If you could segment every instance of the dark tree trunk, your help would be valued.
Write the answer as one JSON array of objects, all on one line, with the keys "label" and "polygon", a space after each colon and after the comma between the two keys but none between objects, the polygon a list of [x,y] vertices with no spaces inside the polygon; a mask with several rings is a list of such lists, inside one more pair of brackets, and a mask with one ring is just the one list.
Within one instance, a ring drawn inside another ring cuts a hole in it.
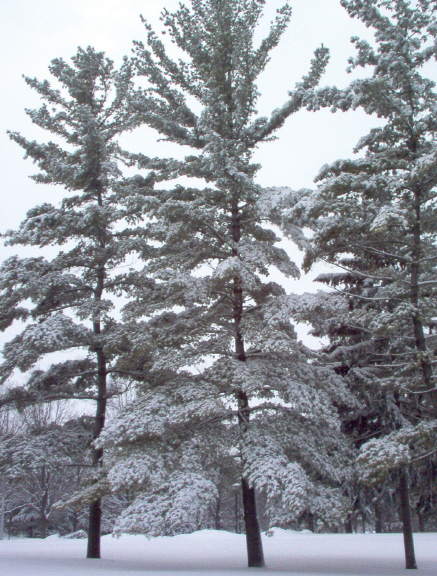
[{"label": "dark tree trunk", "polygon": [[409,486],[408,467],[401,467],[399,483],[400,505],[401,503],[400,513],[403,529],[404,545],[406,565],[406,569],[416,569],[417,567],[415,556],[412,526],[410,502],[409,495]]},{"label": "dark tree trunk", "polygon": [[248,558],[248,567],[265,567],[260,528],[258,520],[256,505],[255,489],[250,487],[247,482],[243,477],[242,482],[243,503],[244,511],[244,518],[246,533],[246,538]]},{"label": "dark tree trunk", "polygon": [[426,528],[424,515],[422,513],[419,509],[417,509],[417,513],[419,528],[419,532],[423,533],[426,532]]},{"label": "dark tree trunk", "polygon": [[[414,197],[415,222],[413,229],[413,243],[410,286],[410,301],[417,311],[419,307],[419,286],[420,274],[421,242],[421,196],[420,191],[416,191]],[[420,361],[425,387],[430,391],[429,396],[434,411],[437,411],[437,394],[433,378],[433,371],[427,351],[427,347],[424,332],[423,325],[418,312],[416,312],[412,319],[416,348],[420,354]]]},{"label": "dark tree trunk", "polygon": [[[76,508],[72,513],[71,517],[72,521],[72,532],[76,532],[78,530],[79,522],[78,510]],[[78,491],[80,487],[81,470],[80,466],[77,466],[76,471],[76,491]]]},{"label": "dark tree trunk", "polygon": [[375,504],[374,511],[375,509],[375,533],[381,533],[384,531],[383,530],[382,509],[380,501],[376,501]]},{"label": "dark tree trunk", "polygon": [[[264,567],[265,565],[261,535],[257,512],[255,493],[254,488],[249,486],[247,479],[243,476],[242,480],[243,500],[244,519],[246,531],[246,538],[248,557],[248,567]],[[235,352],[237,360],[241,362],[246,362],[245,346],[241,327],[241,323],[243,315],[243,305],[244,301],[242,283],[240,278],[235,277],[233,291],[233,308],[234,330]],[[248,398],[246,393],[241,390],[237,393],[238,411],[238,419],[243,441],[249,425],[250,414]],[[233,240],[237,246],[239,244],[241,231],[239,211],[237,202],[235,202],[232,208],[232,228]],[[233,250],[233,256],[238,256],[238,251],[236,247]]]},{"label": "dark tree trunk", "polygon": [[[97,405],[94,429],[94,439],[97,439],[104,427],[106,410],[107,396],[107,370],[106,359],[102,346],[97,346],[96,352],[98,371],[98,382]],[[87,558],[100,558],[101,516],[102,516],[101,497],[91,502],[89,512],[89,524],[88,537]],[[103,266],[99,271],[98,276],[98,281],[95,293],[95,298],[101,301],[103,291],[105,272]],[[93,466],[97,467],[101,465],[103,454],[102,448],[93,448]],[[101,327],[100,320],[96,319],[93,324],[93,331],[96,336],[101,335]]]},{"label": "dark tree trunk", "polygon": [[308,529],[312,532],[314,533],[315,529],[314,516],[314,514],[310,512],[308,515]]},{"label": "dark tree trunk", "polygon": [[[100,546],[101,524],[102,509],[101,508],[101,497],[91,502],[89,510],[89,524],[88,537],[87,558],[100,558]],[[99,383],[97,409],[95,422],[94,439],[98,438],[104,426],[106,406],[106,364],[104,355],[102,351],[98,349],[99,369]],[[103,449],[93,449],[93,466],[97,467],[101,465],[101,461],[103,456]],[[100,366],[104,367],[102,372],[100,375]]]},{"label": "dark tree trunk", "polygon": [[353,532],[352,518],[348,518],[345,523],[345,533],[352,534]]},{"label": "dark tree trunk", "polygon": [[[243,476],[242,484],[244,520],[246,532],[246,538],[248,557],[248,567],[263,567],[265,566],[261,534],[258,518],[256,504],[255,491],[254,487],[250,487],[247,481]],[[244,392],[240,392],[238,396],[239,416],[240,427],[245,430],[249,421],[249,408],[247,396]]]},{"label": "dark tree trunk", "polygon": [[[100,544],[101,522],[102,511],[101,506],[101,499],[99,498],[91,502],[89,510],[89,522],[88,539],[87,558],[100,558]],[[100,367],[101,360],[105,368],[104,377],[101,379],[99,373],[99,386],[96,417],[95,424],[94,439],[98,438],[104,426],[106,406],[106,365],[103,352],[98,350],[99,362]],[[101,465],[103,453],[103,449],[93,449],[93,466],[97,467]]]},{"label": "dark tree trunk", "polygon": [[78,515],[76,511],[75,510],[71,516],[72,526],[72,532],[76,532],[78,529],[78,524],[79,520],[78,519]]},{"label": "dark tree trunk", "polygon": [[45,539],[47,535],[47,518],[46,511],[48,500],[48,489],[49,473],[46,473],[46,467],[42,465],[41,474],[41,481],[42,495],[41,499],[40,520],[40,538]]},{"label": "dark tree trunk", "polygon": [[215,511],[215,529],[217,530],[221,530],[221,499],[220,494],[217,499]]},{"label": "dark tree trunk", "polygon": [[101,517],[102,513],[101,504],[101,499],[98,499],[90,503],[89,522],[87,554],[87,558],[95,558],[99,559],[101,556],[100,548],[101,524]]},{"label": "dark tree trunk", "polygon": [[236,533],[240,533],[239,522],[239,505],[238,492],[236,492],[235,495],[235,531]]},{"label": "dark tree trunk", "polygon": [[47,520],[45,516],[43,514],[40,519],[40,537],[41,539],[45,539],[47,535]]}]

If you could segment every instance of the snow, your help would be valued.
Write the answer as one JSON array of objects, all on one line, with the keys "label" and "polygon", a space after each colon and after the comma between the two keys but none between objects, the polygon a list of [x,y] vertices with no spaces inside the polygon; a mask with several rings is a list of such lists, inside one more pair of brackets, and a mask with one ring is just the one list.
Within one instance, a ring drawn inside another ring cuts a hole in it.
[{"label": "snow", "polygon": [[[255,572],[246,568],[245,536],[221,531],[205,530],[191,534],[147,540],[144,536],[123,535],[118,539],[108,536],[102,537],[102,560],[88,560],[84,557],[86,552],[86,540],[73,540],[51,536],[45,540],[29,539],[0,540],[0,559],[1,573],[10,576],[127,576],[169,576],[194,574],[198,576],[237,576]],[[268,569],[261,572],[274,572],[275,576],[325,575],[348,576],[399,576],[405,574],[402,534],[316,534],[275,529],[272,537],[263,536],[265,557]],[[414,534],[417,560],[419,568],[414,574],[425,576],[435,576],[437,565],[437,533]]]}]

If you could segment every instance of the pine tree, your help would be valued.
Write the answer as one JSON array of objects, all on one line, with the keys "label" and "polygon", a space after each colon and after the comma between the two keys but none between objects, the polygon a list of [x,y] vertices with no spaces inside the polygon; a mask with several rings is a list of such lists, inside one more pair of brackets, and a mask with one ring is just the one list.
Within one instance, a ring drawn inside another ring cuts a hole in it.
[{"label": "pine tree", "polygon": [[229,445],[229,436],[234,433],[222,423],[205,422],[205,414],[212,415],[212,400],[207,408],[199,395],[199,382],[188,373],[174,373],[164,371],[153,379],[153,385],[141,390],[134,402],[129,403],[108,425],[101,437],[106,456],[105,462],[106,476],[100,484],[100,489],[110,492],[129,492],[132,501],[116,522],[115,533],[140,533],[150,537],[188,533],[211,526],[211,510],[215,508],[219,495],[217,490],[219,463],[236,459],[227,452]]},{"label": "pine tree", "polygon": [[[343,403],[341,382],[331,376],[329,369],[317,369],[307,365],[306,358],[300,359],[295,368],[291,368],[290,352],[283,350],[248,370],[249,377],[260,380],[257,406],[253,408],[249,429],[243,436],[238,421],[238,410],[231,391],[226,389],[235,376],[218,374],[216,365],[214,378],[209,369],[195,376],[186,371],[171,372],[163,368],[167,361],[159,355],[160,369],[150,369],[146,383],[139,387],[137,398],[126,406],[101,434],[100,441],[106,453],[104,473],[96,490],[103,492],[129,493],[132,501],[116,523],[116,532],[143,533],[150,537],[188,532],[204,527],[219,499],[220,477],[224,466],[233,480],[228,482],[228,492],[235,495],[235,480],[244,472],[250,482],[263,496],[266,506],[264,516],[265,526],[308,527],[316,531],[322,528],[338,529],[348,510],[342,487],[348,480],[349,451],[338,429],[338,419],[332,403],[334,396],[339,405]],[[325,393],[313,384],[316,379],[327,382]],[[339,385],[338,396],[329,387]],[[274,381],[267,390],[269,374]],[[308,415],[312,405],[316,413]],[[179,487],[184,495],[177,497]]]},{"label": "pine tree", "polygon": [[434,531],[436,527],[436,509],[435,505],[436,499],[437,480],[436,467],[436,455],[435,453],[423,459],[416,464],[412,471],[411,478],[411,494],[412,506],[417,517],[417,527],[420,532]]},{"label": "pine tree", "polygon": [[[344,402],[347,395],[335,373],[309,361],[310,352],[298,343],[290,319],[284,291],[278,284],[265,280],[273,266],[286,276],[297,277],[300,272],[284,251],[275,245],[279,239],[269,226],[271,211],[263,191],[254,180],[259,167],[251,161],[255,147],[271,139],[289,116],[302,108],[315,109],[320,105],[315,89],[329,57],[324,46],[317,50],[308,75],[289,93],[289,99],[268,118],[256,118],[257,88],[255,82],[264,69],[290,18],[291,10],[287,4],[279,11],[268,36],[255,48],[252,37],[262,15],[263,0],[195,0],[190,7],[182,5],[175,13],[163,12],[162,21],[172,40],[185,55],[185,60],[171,60],[164,45],[148,24],[147,47],[137,42],[135,62],[139,75],[145,77],[149,87],[133,102],[147,124],[157,130],[164,139],[190,149],[184,161],[136,156],[140,167],[172,180],[185,175],[207,183],[204,189],[177,184],[172,190],[155,190],[155,204],[149,212],[148,233],[158,241],[157,255],[144,270],[146,277],[153,275],[157,283],[149,290],[140,288],[125,309],[125,318],[130,322],[139,321],[136,340],[139,354],[131,362],[141,362],[141,349],[150,349],[151,333],[156,350],[152,356],[145,393],[147,398],[157,374],[171,370],[189,380],[180,389],[180,395],[185,394],[185,417],[196,409],[206,420],[224,419],[238,424],[238,441],[234,448],[241,458],[242,486],[249,566],[263,566],[264,562],[255,498],[255,485],[266,490],[269,455],[273,444],[277,457],[270,466],[271,482],[280,473],[279,492],[288,491],[290,506],[306,498],[304,487],[313,484],[304,464],[294,464],[305,447],[303,433],[299,450],[289,451],[278,433],[274,440],[268,430],[287,421],[291,433],[305,427],[320,437],[320,425],[328,428],[334,436],[337,425],[335,404]],[[136,416],[128,419],[125,437],[135,445],[156,426],[136,411]],[[334,492],[342,474],[328,465],[319,474],[328,477]],[[208,365],[197,378],[187,376],[187,367]],[[335,457],[343,451],[336,439],[331,447]],[[263,459],[265,475],[260,478],[256,471]],[[290,235],[302,236],[297,230],[289,226]],[[182,385],[177,378],[172,377],[173,385]],[[191,99],[196,100],[196,108],[190,107]],[[169,399],[177,390],[166,392]],[[284,411],[283,419],[273,416]]]},{"label": "pine tree", "polygon": [[398,471],[407,568],[415,568],[408,489],[408,465],[435,452],[437,399],[432,357],[436,354],[435,339],[432,330],[436,313],[436,228],[435,195],[437,180],[435,117],[436,95],[434,82],[423,76],[421,68],[436,58],[437,19],[435,3],[424,0],[414,3],[403,0],[343,0],[342,4],[351,16],[361,19],[375,34],[375,46],[357,38],[352,38],[359,54],[350,60],[351,69],[371,66],[373,76],[352,82],[347,100],[354,109],[360,107],[384,120],[384,124],[361,139],[355,150],[365,155],[355,160],[341,160],[323,167],[318,177],[319,188],[313,195],[308,213],[317,221],[318,227],[307,263],[319,258],[341,267],[345,272],[325,275],[322,280],[341,291],[345,298],[341,317],[333,318],[318,328],[334,337],[333,349],[338,361],[350,380],[358,379],[369,392],[377,386],[380,390],[378,397],[386,403],[386,426],[374,420],[373,424],[381,436],[364,443],[360,459],[368,481],[382,480],[391,470]]},{"label": "pine tree", "polygon": [[[135,279],[135,271],[120,273],[119,268],[132,253],[140,253],[146,257],[148,249],[144,230],[134,226],[141,216],[144,199],[143,190],[134,194],[122,185],[120,163],[129,163],[129,157],[116,142],[119,135],[139,125],[139,114],[131,109],[129,104],[133,91],[132,68],[127,59],[118,71],[111,61],[90,47],[85,50],[79,48],[70,65],[62,59],[54,59],[49,69],[60,88],[52,87],[48,81],[25,78],[27,84],[37,92],[45,102],[40,109],[27,111],[33,123],[54,135],[56,141],[40,144],[15,133],[9,135],[37,165],[40,171],[34,178],[37,183],[61,185],[69,194],[56,206],[45,203],[30,210],[18,230],[6,233],[9,245],[63,248],[54,258],[37,257],[25,258],[11,257],[3,263],[0,273],[1,328],[5,329],[18,319],[27,322],[24,330],[3,347],[4,361],[0,369],[2,383],[17,369],[28,373],[42,357],[52,361],[49,369],[32,371],[25,390],[11,390],[12,399],[31,402],[61,398],[88,398],[97,402],[94,433],[96,439],[104,428],[109,376],[115,374],[114,361],[127,347],[124,326],[114,318],[114,299],[123,294]],[[90,503],[88,557],[100,557],[101,500],[97,498]],[[94,448],[92,458],[95,469],[101,465],[102,449]],[[70,359],[62,361],[52,353],[71,352]]]}]

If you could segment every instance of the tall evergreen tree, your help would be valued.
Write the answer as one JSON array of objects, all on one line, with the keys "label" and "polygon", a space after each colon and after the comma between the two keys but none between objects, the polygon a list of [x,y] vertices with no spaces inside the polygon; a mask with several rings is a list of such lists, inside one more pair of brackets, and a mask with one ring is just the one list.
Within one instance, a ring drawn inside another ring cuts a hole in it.
[{"label": "tall evergreen tree", "polygon": [[[252,162],[253,149],[272,138],[290,115],[305,107],[312,109],[319,105],[314,91],[329,58],[325,47],[317,49],[310,71],[289,95],[288,100],[268,118],[257,118],[255,108],[258,97],[256,78],[262,73],[289,20],[292,9],[286,4],[280,9],[267,37],[256,47],[252,38],[262,15],[264,0],[194,0],[190,7],[183,5],[174,13],[164,11],[161,19],[172,40],[185,55],[185,60],[171,60],[164,45],[148,24],[147,47],[137,42],[134,62],[140,75],[146,78],[149,86],[133,104],[147,123],[169,141],[190,149],[184,161],[137,156],[139,166],[152,172],[158,170],[169,179],[185,176],[206,182],[205,189],[178,185],[172,190],[157,190],[147,229],[159,244],[156,258],[145,268],[145,275],[154,275],[158,283],[150,291],[140,288],[125,310],[127,320],[152,317],[147,330],[138,330],[137,345],[143,337],[146,348],[150,342],[150,329],[154,328],[156,351],[150,371],[183,370],[190,366],[210,364],[186,389],[190,408],[196,404],[203,417],[238,419],[240,443],[235,447],[242,460],[242,486],[249,566],[264,566],[264,561],[255,498],[255,485],[266,487],[256,473],[261,456],[266,470],[272,448],[276,454],[270,479],[280,472],[282,480],[277,486],[299,485],[293,499],[309,478],[301,467],[292,465],[305,443],[303,434],[300,449],[288,451],[280,436],[268,439],[267,415],[287,411],[290,430],[297,432],[305,424],[320,436],[320,425],[336,429],[335,402],[344,402],[344,391],[335,374],[308,362],[309,351],[299,345],[285,308],[280,305],[284,291],[278,284],[265,280],[273,266],[287,276],[297,277],[300,272],[284,251],[276,245],[278,238],[268,226],[270,207],[255,179],[259,166]],[[127,439],[140,442],[144,429],[128,420],[120,425]],[[333,484],[339,481],[333,465],[325,471]],[[290,234],[300,234],[290,226]],[[189,107],[194,98],[197,107]]]},{"label": "tall evergreen tree", "polygon": [[[9,135],[37,165],[40,171],[34,178],[37,183],[61,185],[69,194],[56,206],[45,203],[30,210],[18,230],[7,232],[8,244],[39,247],[53,246],[64,248],[51,260],[41,257],[25,258],[11,257],[3,263],[0,273],[1,328],[5,329],[18,319],[26,322],[24,330],[3,347],[4,361],[0,368],[2,382],[8,379],[15,369],[28,373],[40,359],[47,358],[52,362],[49,369],[32,371],[27,388],[21,396],[30,401],[64,398],[88,398],[96,401],[94,437],[98,438],[104,426],[108,391],[108,377],[114,373],[114,360],[126,347],[124,328],[113,315],[114,299],[123,294],[136,273],[119,271],[128,256],[135,252],[148,253],[144,229],[136,228],[135,223],[142,215],[143,196],[130,194],[120,186],[122,174],[118,164],[130,161],[117,142],[119,135],[139,125],[139,115],[129,105],[133,90],[131,65],[126,61],[118,71],[104,55],[90,48],[79,49],[71,64],[56,58],[48,68],[60,87],[52,87],[48,81],[25,78],[27,84],[37,92],[45,102],[40,109],[27,111],[33,123],[54,135],[56,141],[40,144],[13,132]],[[88,558],[100,557],[101,500],[97,497],[90,505],[88,545]],[[96,469],[101,465],[102,450],[94,447],[92,461]],[[71,352],[70,359],[62,361],[52,353]],[[17,390],[11,389],[12,396],[18,397]]]},{"label": "tall evergreen tree", "polygon": [[408,482],[408,465],[418,459],[425,458],[435,451],[436,437],[437,396],[432,358],[437,352],[433,329],[436,313],[437,260],[436,225],[437,146],[435,113],[437,98],[435,83],[422,74],[423,65],[436,59],[437,18],[435,2],[396,0],[341,0],[350,16],[360,18],[375,34],[375,46],[357,38],[352,38],[359,54],[350,60],[351,68],[372,67],[372,76],[352,82],[347,100],[354,109],[360,107],[384,120],[384,125],[373,130],[358,143],[355,152],[364,152],[364,156],[354,160],[341,160],[323,167],[318,177],[320,187],[313,195],[308,212],[318,225],[308,263],[319,258],[341,267],[345,272],[324,275],[323,280],[344,294],[347,304],[332,320],[318,319],[319,330],[334,337],[332,351],[351,382],[355,378],[368,391],[379,388],[378,398],[385,407],[368,422],[375,438],[364,444],[360,460],[368,480],[380,480],[391,470],[398,470],[407,569],[416,567],[411,527]]}]

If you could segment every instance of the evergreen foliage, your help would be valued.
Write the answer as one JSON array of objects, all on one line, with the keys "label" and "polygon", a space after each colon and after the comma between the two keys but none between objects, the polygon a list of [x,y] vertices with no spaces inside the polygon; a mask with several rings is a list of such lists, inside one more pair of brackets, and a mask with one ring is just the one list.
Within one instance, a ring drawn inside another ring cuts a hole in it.
[{"label": "evergreen foliage", "polygon": [[[375,46],[358,38],[351,39],[357,48],[357,56],[350,59],[350,69],[372,67],[372,76],[352,82],[347,99],[353,108],[360,108],[385,120],[382,127],[374,129],[357,144],[355,151],[364,153],[358,159],[338,161],[323,167],[318,177],[319,187],[306,203],[304,212],[316,220],[316,231],[312,247],[307,256],[307,267],[318,258],[342,268],[342,272],[328,273],[318,278],[341,293],[343,298],[332,295],[331,309],[339,302],[338,311],[315,319],[316,332],[331,337],[328,352],[338,371],[346,374],[352,388],[359,391],[366,407],[353,425],[353,433],[360,438],[361,451],[358,461],[363,479],[370,484],[382,482],[393,470],[399,473],[399,488],[405,535],[410,531],[406,548],[407,568],[415,567],[408,503],[408,465],[432,455],[436,450],[436,430],[437,396],[432,358],[437,354],[434,330],[436,311],[436,192],[437,176],[435,124],[436,98],[435,83],[422,74],[423,65],[436,59],[437,20],[435,3],[426,1],[419,2],[366,0],[360,1],[345,1],[341,2],[351,16],[360,19],[375,32]],[[360,419],[365,429],[359,430]]]},{"label": "evergreen foliage", "polygon": [[[181,58],[171,58],[165,44],[146,21],[147,43],[135,42],[134,57],[116,70],[103,53],[80,49],[69,64],[57,58],[49,68],[59,87],[27,77],[25,81],[45,101],[40,109],[26,111],[34,124],[52,134],[54,141],[41,144],[14,132],[9,135],[39,167],[36,183],[60,185],[67,194],[56,207],[45,203],[30,210],[18,230],[6,232],[7,244],[60,250],[54,257],[10,257],[0,268],[0,330],[22,321],[25,328],[4,346],[0,383],[9,383],[17,369],[26,374],[27,384],[8,388],[0,400],[0,488],[16,521],[37,522],[39,535],[45,538],[55,515],[67,514],[75,538],[84,536],[82,506],[89,502],[88,557],[99,557],[103,498],[115,522],[115,534],[173,535],[223,525],[222,507],[228,495],[235,505],[235,528],[238,532],[238,497],[242,493],[249,566],[264,566],[260,528],[357,529],[358,516],[382,532],[398,507],[404,533],[407,569],[415,566],[410,503],[422,531],[435,513],[437,431],[436,342],[436,277],[437,95],[434,82],[424,76],[423,68],[437,59],[437,6],[430,0],[340,0],[349,15],[374,30],[375,42],[352,38],[358,52],[349,69],[371,68],[371,76],[353,81],[348,89],[317,88],[330,56],[323,45],[316,50],[307,75],[289,92],[288,100],[266,118],[257,117],[258,82],[292,15],[288,3],[278,10],[267,37],[255,46],[254,37],[266,0],[192,0],[172,13],[164,9],[160,21]],[[360,108],[385,122],[358,142],[356,159],[340,160],[321,168],[316,191],[259,187],[253,153],[258,146],[269,142],[291,114],[322,107],[345,110]],[[320,260],[336,267],[317,278],[331,290],[297,297],[269,278],[273,268],[287,278],[299,278],[300,271],[290,256],[280,247],[278,230],[306,252],[305,268]],[[144,124],[187,152],[183,160],[128,153],[119,147],[118,136]],[[97,401],[97,416],[61,422],[43,418],[43,403],[61,399]],[[322,350],[313,351],[298,341],[293,322],[310,322],[313,335],[329,340]],[[106,423],[108,400],[135,382],[134,391]],[[136,166],[147,175],[124,178],[120,166]],[[13,403],[21,411],[12,428],[4,417]],[[143,262],[144,269],[126,268],[133,257]],[[315,232],[310,242],[303,233],[305,225]],[[136,74],[144,87],[133,87]]]},{"label": "evergreen foliage", "polygon": [[[130,163],[129,157],[116,142],[119,135],[138,126],[140,117],[129,105],[133,91],[132,68],[127,59],[118,71],[104,55],[90,48],[79,49],[71,64],[56,58],[48,68],[60,87],[55,88],[47,81],[25,78],[27,84],[37,92],[45,102],[40,109],[27,111],[33,123],[54,135],[55,141],[41,144],[12,132],[10,136],[38,166],[39,172],[33,178],[37,183],[61,185],[68,195],[56,206],[45,203],[30,210],[18,230],[7,232],[7,244],[39,247],[53,246],[61,249],[51,261],[43,257],[8,258],[0,269],[2,330],[17,320],[26,322],[23,331],[6,344],[3,351],[4,361],[0,368],[1,381],[5,382],[15,370],[30,371],[44,358],[51,362],[49,368],[33,370],[25,391],[11,389],[9,400],[35,401],[65,398],[88,398],[98,402],[93,437],[98,437],[104,425],[108,388],[108,376],[114,373],[114,360],[128,348],[125,327],[116,318],[114,301],[135,281],[135,272],[119,271],[133,253],[147,254],[149,250],[144,230],[135,225],[141,217],[144,195],[133,195],[123,188],[119,163]],[[91,503],[88,556],[99,557],[101,506],[99,498]],[[96,468],[101,464],[102,450],[93,449],[93,463]],[[67,361],[53,353],[69,352]]]},{"label": "evergreen foliage", "polygon": [[[156,284],[138,288],[124,310],[124,319],[131,324],[137,319],[136,351],[130,363],[144,362],[144,351],[157,347],[148,359],[147,383],[134,406],[122,415],[113,430],[103,434],[103,445],[115,455],[119,446],[119,465],[115,465],[117,481],[132,482],[133,461],[152,459],[156,470],[163,466],[165,479],[174,466],[162,461],[162,450],[168,448],[167,434],[176,426],[193,426],[192,436],[206,422],[225,422],[234,439],[227,447],[229,455],[234,449],[241,459],[243,497],[250,567],[264,564],[255,501],[255,487],[267,494],[270,520],[285,524],[311,512],[322,522],[328,518],[322,509],[328,502],[333,511],[329,522],[338,522],[345,508],[339,487],[345,478],[343,468],[349,457],[338,430],[337,407],[351,401],[341,379],[332,370],[324,368],[304,345],[299,343],[290,320],[290,309],[283,287],[266,279],[272,267],[289,277],[298,277],[299,269],[277,244],[279,238],[269,224],[275,219],[269,203],[270,193],[260,188],[255,179],[259,166],[251,162],[255,146],[272,138],[287,117],[305,107],[312,109],[318,106],[315,89],[329,57],[325,47],[317,49],[308,75],[290,92],[288,101],[268,118],[257,118],[255,108],[258,95],[255,81],[268,62],[270,52],[285,29],[291,13],[288,4],[279,11],[268,36],[256,47],[253,43],[254,30],[261,19],[263,0],[204,0],[180,7],[175,13],[163,12],[162,21],[169,35],[186,57],[176,61],[167,56],[164,45],[146,22],[147,46],[136,42],[135,67],[149,84],[133,103],[145,123],[157,130],[165,139],[190,148],[184,161],[137,156],[138,165],[152,174],[159,169],[159,178],[175,179],[184,176],[205,182],[205,188],[176,184],[173,189],[155,189],[146,229],[159,245],[143,271],[146,278],[153,277]],[[171,490],[164,496],[155,482],[161,496],[146,496],[148,506],[155,502],[164,518],[163,499],[171,505]],[[146,462],[138,475],[154,490]],[[204,487],[193,475],[193,494]],[[129,508],[124,516],[123,530],[135,525],[128,520]],[[144,509],[144,496],[130,510]],[[151,441],[160,443],[160,451],[150,447]],[[315,459],[316,445],[321,452],[320,461]],[[289,225],[290,235],[296,235],[296,229]],[[201,374],[190,374],[197,367]],[[114,472],[108,471],[111,484]],[[199,450],[206,453],[208,444]]]}]

